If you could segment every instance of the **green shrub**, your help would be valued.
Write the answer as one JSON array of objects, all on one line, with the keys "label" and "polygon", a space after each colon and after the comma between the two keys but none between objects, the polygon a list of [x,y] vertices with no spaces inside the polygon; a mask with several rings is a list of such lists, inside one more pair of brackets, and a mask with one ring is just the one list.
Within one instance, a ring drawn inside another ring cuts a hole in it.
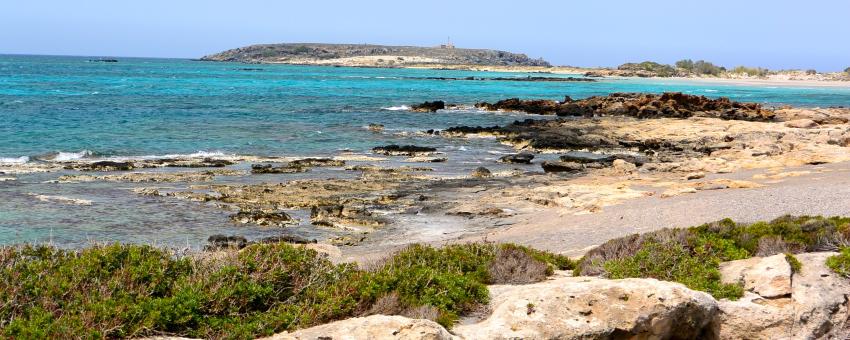
[{"label": "green shrub", "polygon": [[[571,262],[564,257],[518,246],[478,243],[435,248],[417,244],[397,253],[375,268],[364,270],[353,264],[334,264],[316,251],[284,244],[252,245],[239,252],[218,253],[214,256],[182,257],[165,250],[146,246],[118,244],[92,247],[77,251],[63,250],[46,246],[27,246],[0,248],[0,321],[0,338],[125,338],[159,334],[168,334],[204,338],[250,338],[324,323],[365,313],[383,297],[392,296],[411,314],[433,318],[445,325],[450,325],[464,312],[488,300],[487,284],[492,281],[489,270],[502,253],[520,254],[521,261],[506,264],[535,268],[571,268]],[[527,272],[508,268],[510,272],[522,274]]]},{"label": "green shrub", "polygon": [[848,67],[844,69],[844,72],[848,74],[849,76],[850,74],[850,67]]},{"label": "green shrub", "polygon": [[645,243],[641,249],[633,256],[620,259],[610,260],[604,264],[609,278],[615,279],[628,278],[654,278],[660,280],[678,282],[692,289],[708,292],[717,298],[725,298],[736,299],[743,295],[743,290],[740,285],[720,283],[719,258],[708,253],[709,249],[699,248],[697,252],[693,252],[680,244],[672,242],[661,243],[653,241]]},{"label": "green shrub", "polygon": [[832,256],[827,259],[826,264],[831,270],[840,275],[847,278],[850,278],[850,247],[846,247],[840,250],[839,255]]},{"label": "green shrub", "polygon": [[[579,262],[574,273],[578,275],[601,275],[613,278],[638,277],[648,277],[679,282],[691,288],[706,291],[719,298],[734,298],[741,295],[740,287],[721,284],[719,275],[715,275],[720,262],[743,259],[753,256],[765,256],[787,253],[786,258],[796,273],[800,270],[799,261],[790,254],[808,251],[836,250],[839,246],[850,246],[850,218],[810,216],[783,216],[772,221],[747,224],[740,224],[728,219],[685,229],[665,229],[641,235],[633,235],[609,241],[590,251]],[[841,267],[839,260],[833,260],[837,267]]]},{"label": "green shrub", "polygon": [[793,254],[789,253],[785,253],[785,258],[789,265],[793,274],[801,273],[802,271],[802,264]]},{"label": "green shrub", "polygon": [[758,67],[753,68],[742,66],[737,66],[730,72],[738,74],[746,74],[750,76],[765,76],[769,74],[770,70]]}]

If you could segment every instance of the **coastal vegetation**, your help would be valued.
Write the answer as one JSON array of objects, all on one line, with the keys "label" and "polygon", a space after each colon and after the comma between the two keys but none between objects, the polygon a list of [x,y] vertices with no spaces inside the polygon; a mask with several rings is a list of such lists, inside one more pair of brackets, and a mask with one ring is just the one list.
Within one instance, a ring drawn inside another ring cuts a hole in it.
[{"label": "coastal vegetation", "polygon": [[[612,278],[649,277],[661,280],[680,282],[692,289],[709,292],[718,299],[723,298],[736,299],[744,293],[740,285],[721,283],[719,268],[721,262],[744,259],[754,256],[767,256],[785,253],[787,260],[795,272],[803,270],[792,254],[805,252],[835,250],[850,244],[850,218],[811,216],[783,216],[772,221],[749,224],[737,223],[728,219],[685,229],[666,229],[639,235],[634,235],[611,240],[592,250],[582,258],[574,273],[578,275],[601,275]],[[841,255],[835,257],[827,264],[837,272],[846,276],[850,273],[850,252],[845,247]]]},{"label": "coastal vegetation", "polygon": [[568,258],[515,245],[483,243],[447,246],[442,248],[414,245],[364,270],[353,264],[334,264],[316,251],[281,243],[252,245],[238,252],[211,253],[206,256],[188,256],[149,246],[116,244],[94,246],[78,251],[31,245],[3,248],[0,252],[0,301],[0,335],[12,338],[125,338],[156,334],[171,334],[208,338],[251,338],[354,316],[381,313],[433,318],[444,325],[451,325],[460,314],[488,301],[487,283],[526,283],[542,280],[556,269],[572,269],[573,263]]},{"label": "coastal vegetation", "polygon": [[0,249],[0,301],[0,335],[11,338],[65,338],[70,337],[123,338],[162,334],[209,338],[249,338],[318,325],[340,319],[377,314],[433,319],[444,326],[452,326],[460,317],[488,303],[488,284],[525,284],[543,281],[557,270],[573,270],[575,274],[612,278],[650,278],[681,283],[692,289],[708,292],[716,298],[738,299],[743,293],[743,285],[721,282],[719,263],[759,256],[783,254],[795,274],[805,270],[793,254],[805,252],[842,249],[840,255],[829,258],[826,264],[839,275],[850,277],[850,218],[810,216],[784,216],[771,221],[743,224],[728,219],[689,228],[667,229],[610,240],[587,253],[578,263],[564,256],[513,244],[475,243],[442,246],[412,245],[384,259],[362,267],[351,263],[336,264],[314,249],[282,243],[250,245],[240,251],[185,254],[144,245],[96,245],[80,250],[64,250],[49,246],[22,245]]}]

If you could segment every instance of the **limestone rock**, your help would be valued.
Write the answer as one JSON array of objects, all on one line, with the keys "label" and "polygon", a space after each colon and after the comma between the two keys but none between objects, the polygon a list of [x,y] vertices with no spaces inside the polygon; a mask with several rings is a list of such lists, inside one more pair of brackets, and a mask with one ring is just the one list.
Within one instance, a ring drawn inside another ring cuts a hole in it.
[{"label": "limestone rock", "polygon": [[370,339],[379,340],[383,339],[406,340],[432,340],[455,339],[452,335],[441,326],[433,321],[421,319],[411,319],[400,316],[371,315],[373,316],[353,318],[305,329],[290,333],[282,333],[263,339],[268,340],[313,340],[320,339],[349,340]]},{"label": "limestone rock", "polygon": [[584,277],[566,277],[529,285],[517,286],[490,286],[492,315],[478,323],[455,326],[452,332],[466,339],[588,339],[611,338],[698,338],[712,320],[717,308],[716,301],[706,293],[693,291],[680,284],[647,279],[612,280]]},{"label": "limestone rock", "polygon": [[806,129],[818,127],[818,123],[810,119],[796,119],[798,120],[793,120],[785,122],[785,126],[787,127],[794,128],[802,128]]},{"label": "limestone rock", "polygon": [[[802,272],[792,275],[790,297],[776,298],[769,299],[749,292],[741,299],[737,301],[720,300],[719,304],[720,312],[714,322],[714,336],[720,339],[843,339],[850,336],[850,315],[848,298],[850,298],[850,281],[835,274],[825,264],[826,259],[837,253],[825,252],[795,255],[802,265]],[[731,270],[727,264],[725,273]]]},{"label": "limestone rock", "polygon": [[792,274],[790,266],[786,260],[784,254],[779,254],[767,257],[755,257],[747,259],[722,263],[720,269],[723,283],[743,283],[745,289],[753,292],[763,297],[768,298],[780,297],[791,294],[791,290]]}]

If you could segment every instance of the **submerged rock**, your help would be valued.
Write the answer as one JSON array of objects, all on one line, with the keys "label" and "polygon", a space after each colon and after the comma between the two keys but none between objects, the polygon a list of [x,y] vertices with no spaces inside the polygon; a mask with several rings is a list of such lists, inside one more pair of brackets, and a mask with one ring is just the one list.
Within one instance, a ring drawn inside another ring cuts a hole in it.
[{"label": "submerged rock", "polygon": [[410,156],[427,155],[436,152],[436,148],[430,147],[423,147],[412,145],[406,145],[402,146],[393,144],[394,145],[381,146],[373,148],[372,151],[377,154],[392,156]]},{"label": "submerged rock", "polygon": [[524,152],[516,154],[507,155],[500,158],[499,161],[503,163],[520,164],[530,164],[535,157],[535,155],[531,153]]},{"label": "submerged rock", "polygon": [[385,127],[383,126],[385,125],[381,124],[370,123],[368,126],[368,130],[372,131],[373,132],[379,132],[383,131]]},{"label": "submerged rock", "polygon": [[492,174],[490,170],[484,167],[477,167],[470,175],[474,178],[485,178],[492,177]]},{"label": "submerged rock", "polygon": [[286,213],[281,211],[273,211],[271,212],[259,210],[253,210],[247,211],[243,210],[229,217],[235,222],[243,224],[252,223],[263,226],[284,226],[298,223],[298,221],[294,219]]}]

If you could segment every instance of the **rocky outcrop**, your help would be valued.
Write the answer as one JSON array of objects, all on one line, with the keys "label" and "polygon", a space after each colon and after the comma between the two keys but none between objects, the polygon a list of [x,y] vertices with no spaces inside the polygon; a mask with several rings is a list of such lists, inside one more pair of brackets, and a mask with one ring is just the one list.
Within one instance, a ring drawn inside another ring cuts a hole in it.
[{"label": "rocky outcrop", "polygon": [[372,151],[377,154],[392,156],[406,156],[413,157],[411,156],[429,155],[436,152],[436,148],[430,147],[423,147],[411,145],[388,145],[386,146],[381,146],[373,148]]},{"label": "rocky outcrop", "polygon": [[626,338],[687,339],[700,337],[709,326],[717,309],[716,301],[708,294],[690,290],[680,284],[647,279],[612,280],[583,277],[562,278],[524,286],[491,286],[491,315],[478,323],[453,327],[453,333],[467,339],[603,339]]},{"label": "rocky outcrop", "polygon": [[479,167],[472,171],[471,176],[471,177],[476,178],[485,178],[492,177],[492,172],[488,169],[484,167]]},{"label": "rocky outcrop", "polygon": [[737,261],[721,264],[721,272],[725,281],[742,281],[749,290],[744,297],[737,301],[720,300],[719,305],[720,311],[715,319],[713,327],[713,335],[721,339],[843,339],[850,336],[850,281],[840,277],[826,267],[825,260],[836,253],[825,252],[799,254],[795,255],[802,265],[800,273],[792,273],[783,255]]},{"label": "rocky outcrop", "polygon": [[595,96],[580,100],[573,100],[567,96],[563,102],[548,100],[523,100],[515,98],[499,101],[493,104],[487,103],[477,103],[476,107],[487,110],[518,111],[534,114],[566,116],[627,116],[641,118],[658,118],[662,117],[677,118],[687,118],[697,116],[736,120],[757,121],[774,121],[774,115],[773,111],[763,109],[759,104],[735,102],[725,98],[710,99],[704,96],[697,96],[679,93],[665,93],[661,95],[633,93],[613,93],[607,96]]},{"label": "rocky outcrop", "polygon": [[401,316],[372,315],[367,317],[352,318],[289,333],[283,333],[262,339],[267,340],[281,340],[354,339],[367,339],[382,340],[386,339],[401,340],[448,340],[456,338],[440,325],[430,320],[416,319],[411,319]]},{"label": "rocky outcrop", "polygon": [[500,157],[499,161],[503,163],[518,164],[530,164],[535,157],[533,153],[522,152],[524,153],[513,154]]},{"label": "rocky outcrop", "polygon": [[298,221],[282,211],[273,211],[251,210],[242,210],[230,217],[233,222],[244,224],[253,223],[262,226],[271,226],[282,227],[284,226],[298,223]]},{"label": "rocky outcrop", "polygon": [[410,108],[411,111],[416,112],[436,112],[437,110],[446,109],[445,101],[434,101],[432,102],[425,102],[420,104],[412,105]]}]

